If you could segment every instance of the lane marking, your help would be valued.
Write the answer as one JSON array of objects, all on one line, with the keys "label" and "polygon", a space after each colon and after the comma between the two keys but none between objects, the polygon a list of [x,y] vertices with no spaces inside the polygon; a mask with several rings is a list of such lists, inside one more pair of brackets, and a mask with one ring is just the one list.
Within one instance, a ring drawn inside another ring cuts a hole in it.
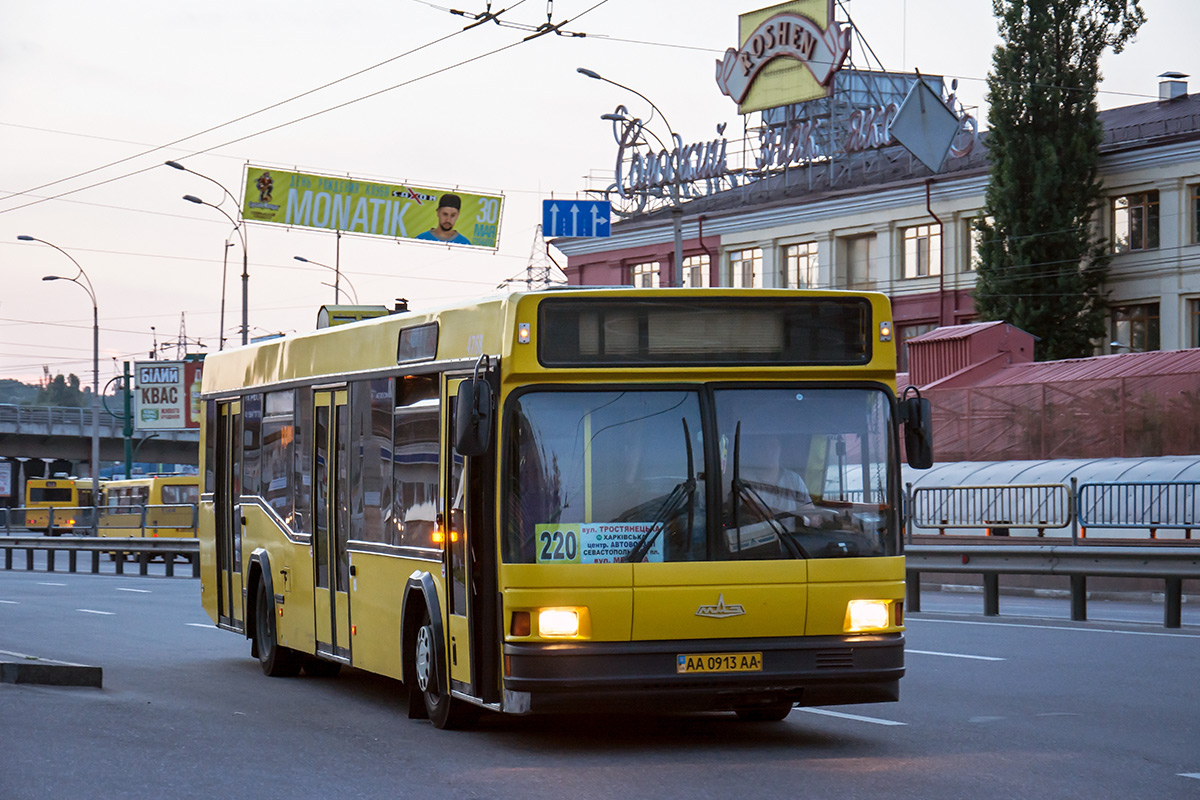
[{"label": "lane marking", "polygon": [[18,601],[4,600],[0,600],[0,604],[14,604],[12,605],[20,604]]},{"label": "lane marking", "polygon": [[1200,635],[1144,631],[1130,631],[1114,629],[1090,628],[1075,627],[1068,625],[1042,625],[1015,623],[975,621],[969,620],[946,620],[923,618],[918,620],[906,614],[906,626],[909,621],[915,622],[966,625],[978,625],[1049,630],[1063,630],[1076,632],[1107,633],[1123,635],[1194,639],[1200,639]]},{"label": "lane marking", "polygon": [[117,591],[122,591],[136,593],[151,593],[151,590],[144,590],[140,589],[130,588],[117,587]]},{"label": "lane marking", "polygon": [[47,586],[60,587],[64,587],[68,585],[66,583],[44,582],[39,582],[38,585]]},{"label": "lane marking", "polygon": [[1183,777],[1195,779],[1200,779],[1200,773],[1179,773],[1178,776]]},{"label": "lane marking", "polygon": [[816,708],[801,708],[796,710],[808,713],[870,723],[875,724],[889,726],[905,726],[907,723],[839,712]]},{"label": "lane marking", "polygon": [[212,624],[192,623],[186,623],[187,626],[215,630],[221,630]]},{"label": "lane marking", "polygon": [[932,651],[917,650],[906,648],[905,653],[911,653],[938,656],[967,659],[976,660],[997,662],[1007,660],[1003,658],[974,655],[951,653]]},{"label": "lane marking", "polygon": [[79,612],[100,615],[115,615],[115,612],[111,612],[89,609],[84,608],[76,609]]}]

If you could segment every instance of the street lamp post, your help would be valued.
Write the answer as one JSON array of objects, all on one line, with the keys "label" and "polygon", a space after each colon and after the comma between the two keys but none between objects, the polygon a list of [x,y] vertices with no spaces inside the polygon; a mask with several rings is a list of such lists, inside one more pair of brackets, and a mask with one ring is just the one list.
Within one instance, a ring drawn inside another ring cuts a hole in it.
[{"label": "street lamp post", "polygon": [[245,237],[236,221],[221,207],[205,201],[193,195],[184,195],[183,200],[213,208],[227,218],[237,231],[242,244],[243,254],[241,344],[245,346],[248,342],[248,263]]},{"label": "street lamp post", "polygon": [[[674,267],[670,282],[670,286],[682,286],[683,263],[682,230],[682,209],[680,203],[679,166],[677,162],[673,169],[673,179],[671,187],[671,209],[674,237]],[[604,77],[592,70],[581,67],[576,72],[587,77],[605,82],[630,92],[645,100],[662,119],[667,129],[668,136],[674,147],[678,148],[681,141],[660,108],[645,95],[630,87]]]},{"label": "street lamp post", "polygon": [[357,306],[359,302],[355,288],[350,280],[347,276],[341,274],[339,267],[325,264],[311,260],[302,256],[294,256],[294,260],[304,263],[311,264],[335,271],[335,282],[333,286],[335,290],[335,303],[340,303],[340,279],[344,278],[349,286],[353,301]]},{"label": "street lamp post", "polygon": [[[243,254],[242,291],[242,312],[241,341],[242,345],[247,345],[249,328],[248,321],[248,254],[246,244],[246,237],[242,230],[241,224],[235,220],[230,215],[217,205],[208,203],[193,195],[185,195],[183,199],[195,203],[211,207],[219,211],[233,224],[239,235],[241,241]],[[239,202],[224,185],[208,176],[191,169],[176,161],[166,161],[164,165],[202,177],[220,188],[229,199],[237,206]]]},{"label": "street lamp post", "polygon": [[49,246],[63,254],[77,267],[78,273],[73,277],[49,275],[43,277],[44,281],[65,280],[75,283],[86,291],[93,304],[93,391],[91,403],[92,417],[91,449],[92,507],[91,534],[98,537],[98,509],[100,497],[99,480],[100,459],[99,454],[99,392],[98,371],[99,341],[98,306],[92,283],[80,264],[66,251],[54,244],[28,235],[19,235],[17,240],[35,242]]}]

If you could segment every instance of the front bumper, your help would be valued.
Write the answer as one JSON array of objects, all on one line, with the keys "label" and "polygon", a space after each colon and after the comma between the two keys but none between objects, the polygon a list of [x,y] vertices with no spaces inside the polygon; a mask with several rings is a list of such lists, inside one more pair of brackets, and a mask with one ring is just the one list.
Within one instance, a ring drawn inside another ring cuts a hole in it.
[{"label": "front bumper", "polygon": [[[904,673],[904,634],[898,633],[843,636],[636,642],[534,643],[505,643],[504,652],[506,696],[521,696],[520,710],[536,712],[579,710],[725,710],[786,701],[806,706],[898,701],[900,679]],[[757,672],[678,674],[676,666],[679,654],[762,652],[763,668]]]}]

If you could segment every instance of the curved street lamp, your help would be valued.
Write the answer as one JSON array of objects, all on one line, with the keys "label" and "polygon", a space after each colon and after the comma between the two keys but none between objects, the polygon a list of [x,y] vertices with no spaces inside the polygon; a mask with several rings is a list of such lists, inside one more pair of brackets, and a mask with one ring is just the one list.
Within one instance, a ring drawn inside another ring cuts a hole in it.
[{"label": "curved street lamp", "polygon": [[93,392],[91,401],[92,419],[91,448],[92,508],[91,534],[98,537],[98,508],[100,496],[99,481],[99,401],[98,364],[99,342],[98,306],[94,289],[89,277],[75,258],[59,246],[32,236],[19,235],[17,240],[41,243],[51,247],[66,256],[78,268],[77,276],[71,277],[48,275],[43,277],[43,281],[66,280],[77,284],[86,291],[93,305]]},{"label": "curved street lamp", "polygon": [[246,238],[238,222],[218,205],[207,202],[196,196],[188,194],[183,196],[184,200],[193,203],[210,207],[221,213],[234,227],[238,234],[241,241],[243,252],[241,344],[245,346],[248,342],[248,257],[246,243]]},{"label": "curved street lamp", "polygon": [[[674,232],[674,265],[670,282],[670,286],[681,286],[683,270],[682,241],[682,211],[680,201],[679,164],[676,164],[673,173],[674,179],[671,186],[672,216]],[[589,78],[599,80],[630,92],[645,100],[662,119],[670,140],[678,148],[680,140],[661,109],[645,95],[633,88],[604,77],[590,69],[579,67],[576,72]],[[612,115],[605,115],[605,118],[611,119]]]},{"label": "curved street lamp", "polygon": [[[195,203],[209,206],[221,212],[234,226],[237,231],[242,244],[243,254],[242,290],[242,311],[241,342],[244,346],[248,342],[249,327],[248,322],[248,254],[246,244],[246,236],[242,229],[244,222],[240,223],[217,205],[208,203],[193,195],[185,195],[183,199]],[[167,166],[201,177],[219,187],[222,191],[233,203],[236,208],[239,202],[224,185],[212,178],[189,168],[179,162],[170,160],[163,163]],[[223,276],[222,309],[224,298],[224,278]],[[222,345],[224,340],[224,330],[222,327],[221,336]]]},{"label": "curved street lamp", "polygon": [[331,270],[335,272],[335,280],[333,287],[335,290],[335,303],[340,303],[340,281],[343,277],[348,285],[355,305],[359,304],[357,293],[348,276],[343,276],[338,267],[325,264],[308,259],[302,256],[294,256],[294,260],[304,263],[316,265]]}]

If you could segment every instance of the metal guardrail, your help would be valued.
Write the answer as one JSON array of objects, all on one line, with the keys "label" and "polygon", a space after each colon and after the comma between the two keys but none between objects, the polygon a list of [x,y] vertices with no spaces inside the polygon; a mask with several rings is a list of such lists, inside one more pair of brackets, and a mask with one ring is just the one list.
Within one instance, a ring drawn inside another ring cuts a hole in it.
[{"label": "metal guardrail", "polygon": [[1078,487],[1079,524],[1084,531],[1088,528],[1114,529],[1145,528],[1150,531],[1150,538],[1156,538],[1159,529],[1185,530],[1185,539],[1191,539],[1192,530],[1200,527],[1200,482],[1124,482],[1120,483],[1084,483]]},{"label": "metal guardrail", "polygon": [[[63,430],[68,429],[80,436],[91,435],[92,413],[91,407],[26,406],[10,404],[0,404],[0,428],[13,432],[48,435],[56,429]],[[98,419],[102,433],[106,437],[123,437],[124,422],[101,408]]]},{"label": "metal guardrail", "polygon": [[1157,578],[1165,581],[1164,610],[1164,626],[1170,628],[1181,627],[1182,581],[1200,579],[1200,547],[1139,546],[1096,546],[1065,543],[1061,545],[911,544],[905,547],[907,578],[906,608],[913,612],[920,612],[920,573],[982,574],[984,585],[984,614],[991,617],[999,614],[999,574],[1014,574],[1070,577],[1072,620],[1086,620],[1087,576],[1109,577]]},{"label": "metal guardrail", "polygon": [[14,570],[14,553],[23,551],[25,555],[25,570],[34,571],[34,554],[39,551],[46,551],[46,571],[55,572],[57,552],[66,552],[68,557],[68,571],[74,573],[78,567],[78,554],[82,552],[91,554],[90,573],[99,574],[102,554],[112,554],[117,574],[124,574],[125,558],[127,554],[135,554],[140,576],[148,575],[148,565],[155,555],[163,557],[166,575],[171,578],[175,574],[174,563],[176,555],[185,555],[192,566],[191,577],[199,578],[199,541],[195,539],[173,538],[143,538],[11,536],[0,537],[0,550],[4,552],[3,565],[6,570]]}]

